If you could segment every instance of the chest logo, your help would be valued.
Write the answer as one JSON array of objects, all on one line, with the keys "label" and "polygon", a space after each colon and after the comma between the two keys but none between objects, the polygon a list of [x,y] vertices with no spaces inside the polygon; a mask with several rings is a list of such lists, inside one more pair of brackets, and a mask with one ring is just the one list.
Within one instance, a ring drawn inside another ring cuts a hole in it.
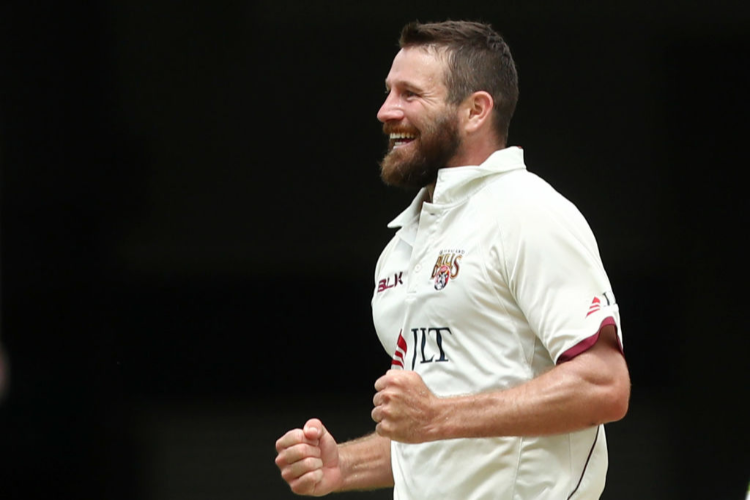
[{"label": "chest logo", "polygon": [[[449,362],[444,341],[449,336],[453,335],[449,327],[422,327],[420,328],[411,328],[410,330],[413,336],[413,348],[411,356],[411,370],[415,369],[417,363],[421,364]],[[391,362],[391,369],[404,369],[409,362],[406,358],[409,348],[401,330],[399,334],[396,345],[396,349]]]},{"label": "chest logo", "polygon": [[460,271],[460,262],[466,251],[458,249],[450,249],[440,251],[433,269],[431,277],[434,279],[434,288],[439,291],[444,289],[448,285],[449,281],[456,279]]}]

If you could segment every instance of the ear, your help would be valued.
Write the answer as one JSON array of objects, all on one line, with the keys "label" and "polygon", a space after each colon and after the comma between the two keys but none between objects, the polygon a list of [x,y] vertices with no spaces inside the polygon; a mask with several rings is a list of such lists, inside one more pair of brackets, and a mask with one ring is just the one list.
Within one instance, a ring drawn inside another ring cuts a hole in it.
[{"label": "ear", "polygon": [[494,101],[491,95],[485,91],[477,91],[466,98],[462,106],[462,112],[464,120],[464,128],[467,133],[472,133],[486,126],[490,126],[490,120],[494,105]]}]

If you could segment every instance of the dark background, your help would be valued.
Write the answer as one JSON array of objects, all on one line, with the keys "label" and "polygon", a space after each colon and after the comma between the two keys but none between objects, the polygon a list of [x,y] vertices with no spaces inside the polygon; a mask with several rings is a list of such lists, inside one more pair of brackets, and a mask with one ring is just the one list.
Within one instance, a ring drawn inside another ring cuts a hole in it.
[{"label": "dark background", "polygon": [[[376,166],[385,146],[376,116],[400,27],[406,22],[466,18],[491,22],[508,40],[519,67],[521,94],[509,142],[524,147],[527,165],[576,203],[593,227],[621,309],[625,348],[634,385],[629,415],[608,427],[610,470],[605,499],[744,499],[750,479],[745,259],[748,218],[745,188],[749,74],[750,18],[742,2],[528,2],[355,2],[271,0],[237,2],[111,1],[2,3],[0,10],[0,160],[2,164],[2,341],[10,361],[10,383],[0,407],[0,499],[46,498],[158,500],[292,498],[273,463],[275,439],[312,416],[320,417],[340,441],[369,432],[372,383],[390,365],[372,329],[369,305],[375,260],[391,233],[385,226],[414,195],[382,186]],[[389,498],[389,491],[339,495],[343,498]]]}]

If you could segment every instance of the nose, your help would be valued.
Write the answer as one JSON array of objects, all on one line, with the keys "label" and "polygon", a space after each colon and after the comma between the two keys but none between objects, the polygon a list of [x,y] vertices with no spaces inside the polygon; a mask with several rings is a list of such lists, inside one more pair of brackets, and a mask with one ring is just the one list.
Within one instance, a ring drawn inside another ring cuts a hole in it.
[{"label": "nose", "polygon": [[380,122],[385,123],[389,121],[400,120],[402,119],[404,115],[403,110],[394,92],[390,92],[387,96],[383,104],[377,114],[377,117]]}]

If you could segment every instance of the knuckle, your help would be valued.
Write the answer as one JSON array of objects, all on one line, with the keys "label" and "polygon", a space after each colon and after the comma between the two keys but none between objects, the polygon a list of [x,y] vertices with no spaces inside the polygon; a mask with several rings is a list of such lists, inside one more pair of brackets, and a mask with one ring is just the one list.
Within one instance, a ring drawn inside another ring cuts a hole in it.
[{"label": "knuckle", "polygon": [[288,433],[283,436],[277,440],[275,444],[277,452],[280,452],[284,450],[288,445],[288,440],[289,435]]},{"label": "knuckle", "polygon": [[308,495],[313,493],[316,483],[319,482],[319,478],[317,474],[313,473],[306,473],[301,476],[295,481],[291,484],[293,492],[300,495]]},{"label": "knuckle", "polygon": [[288,467],[284,467],[281,471],[281,477],[288,483],[294,480],[296,477],[293,473],[293,471]]},{"label": "knuckle", "polygon": [[295,429],[286,433],[286,434],[277,440],[275,444],[277,452],[280,452],[299,442],[300,442],[300,438],[301,432],[299,429]]},{"label": "knuckle", "polygon": [[371,415],[372,420],[376,422],[380,422],[380,413],[379,408],[376,408],[372,410]]},{"label": "knuckle", "polygon": [[389,428],[386,423],[382,422],[376,426],[376,431],[380,436],[385,437],[391,437],[390,429]]},{"label": "knuckle", "polygon": [[292,492],[298,495],[304,495],[308,493],[309,489],[309,488],[308,484],[304,481],[299,481],[292,484],[290,484],[290,489],[291,487]]}]

